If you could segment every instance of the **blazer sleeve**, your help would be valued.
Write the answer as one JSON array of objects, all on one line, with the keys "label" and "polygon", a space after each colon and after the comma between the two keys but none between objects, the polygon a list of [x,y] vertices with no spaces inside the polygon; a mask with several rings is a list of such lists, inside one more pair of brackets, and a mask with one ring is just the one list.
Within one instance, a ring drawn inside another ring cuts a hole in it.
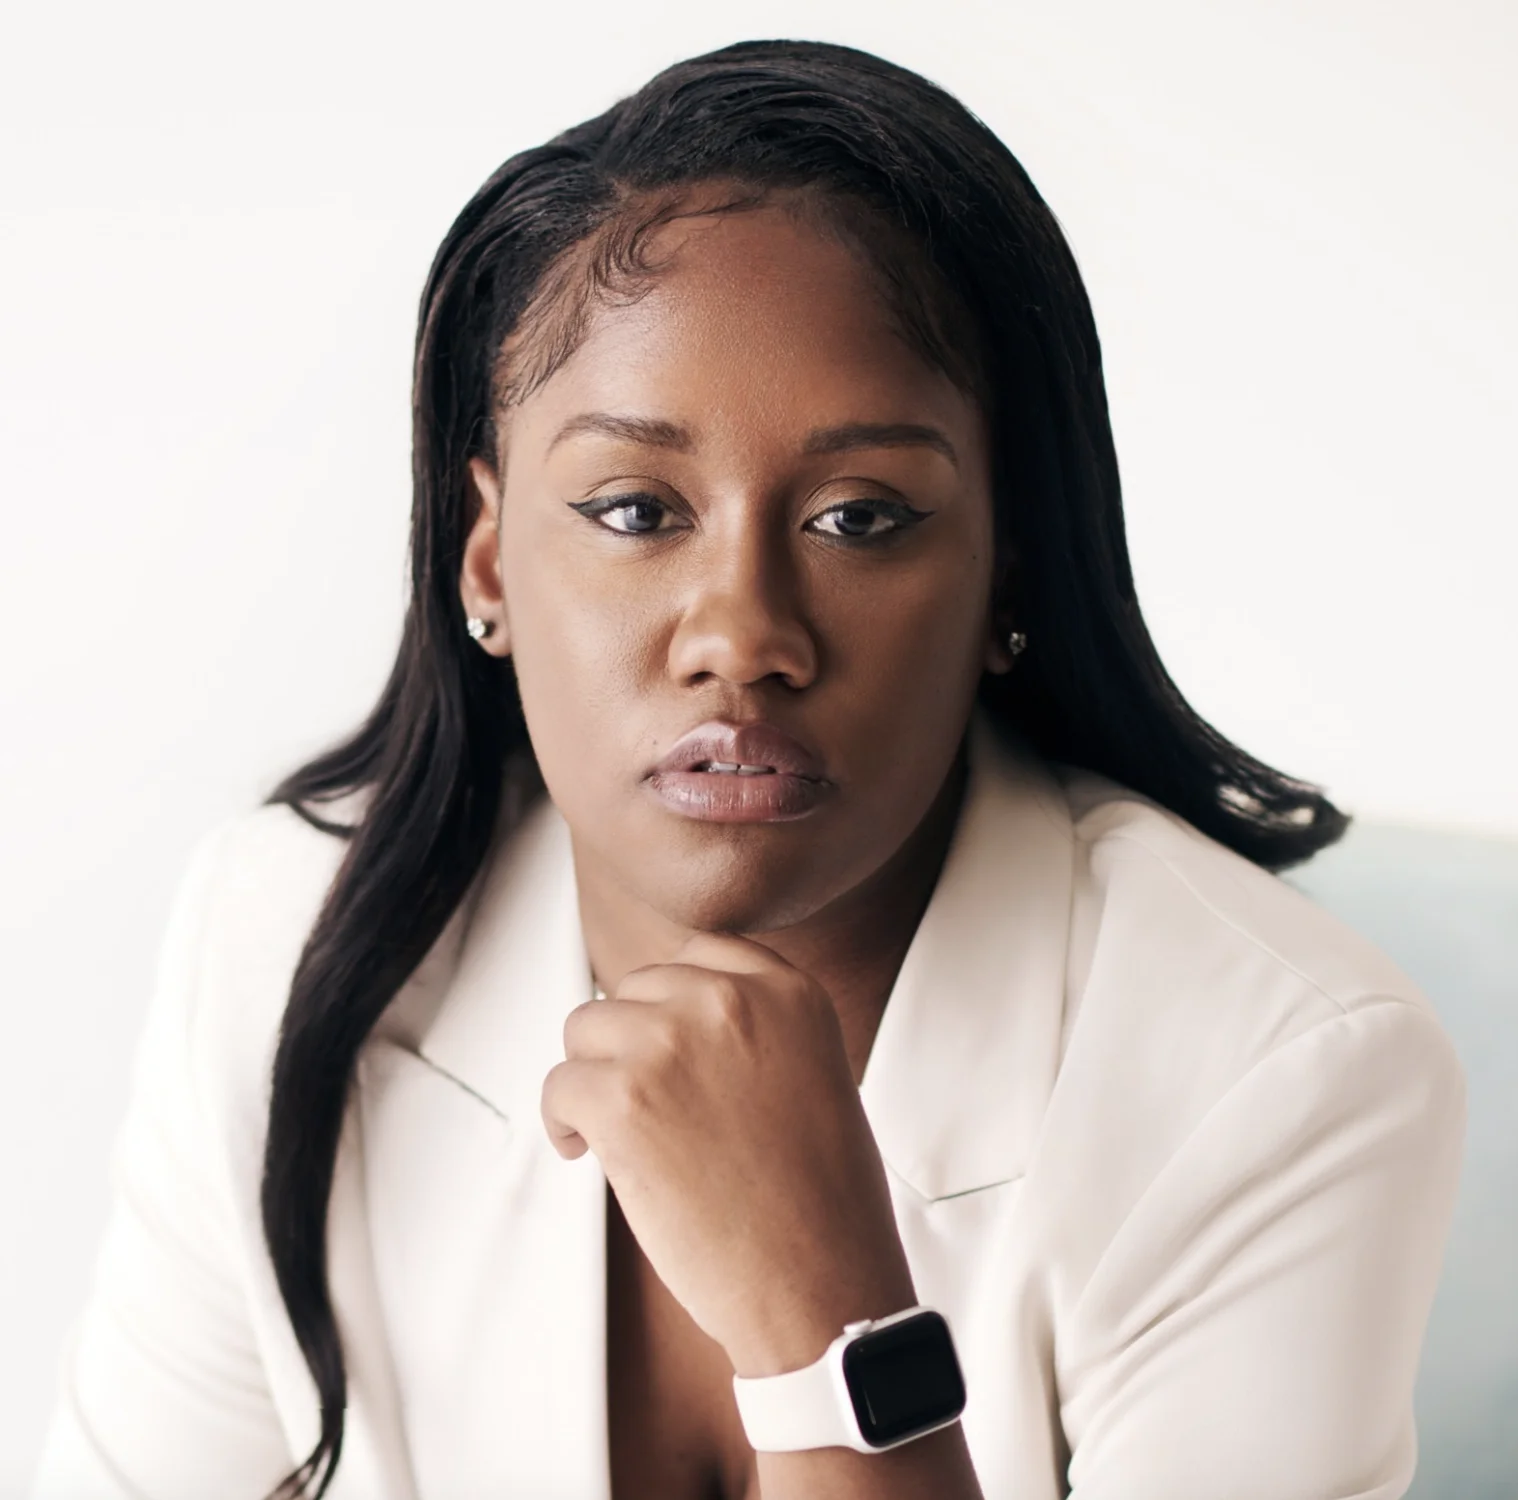
[{"label": "blazer sleeve", "polygon": [[216,1084],[196,1067],[197,979],[218,862],[231,825],[210,835],[194,854],[173,903],[145,1028],[137,1047],[129,1104],[112,1156],[112,1208],[87,1302],[66,1340],[58,1395],[31,1500],[207,1500],[207,1496],[258,1500],[294,1466],[267,1385],[248,1314],[231,1189],[217,1144],[222,1137],[208,1105]]},{"label": "blazer sleeve", "polygon": [[1068,1476],[1073,1500],[1389,1500],[1407,1492],[1416,1459],[1412,1390],[1454,1201],[1465,1128],[1465,1074],[1433,1014],[1407,1001],[1378,998],[1312,1028],[1258,1062],[1212,1108],[1137,1201],[1077,1301],[1059,1371],[1062,1419],[1071,1454]]}]

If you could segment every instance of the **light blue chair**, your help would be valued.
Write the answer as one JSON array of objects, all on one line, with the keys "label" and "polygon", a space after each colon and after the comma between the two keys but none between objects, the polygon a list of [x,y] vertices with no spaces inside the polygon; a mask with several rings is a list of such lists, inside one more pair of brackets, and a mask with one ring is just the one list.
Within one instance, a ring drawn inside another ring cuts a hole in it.
[{"label": "light blue chair", "polygon": [[1468,1073],[1469,1119],[1465,1166],[1441,1283],[1435,1301],[1417,1387],[1420,1460],[1411,1496],[1419,1500],[1514,1500],[1518,1495],[1518,842],[1356,822],[1342,842],[1283,877],[1378,945],[1420,985],[1436,1005]]}]

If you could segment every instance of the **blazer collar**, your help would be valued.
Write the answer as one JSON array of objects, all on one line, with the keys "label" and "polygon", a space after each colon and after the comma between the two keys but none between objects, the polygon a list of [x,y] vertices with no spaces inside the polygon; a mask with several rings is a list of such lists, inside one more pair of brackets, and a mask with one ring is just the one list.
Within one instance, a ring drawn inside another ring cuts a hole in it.
[{"label": "blazer collar", "polygon": [[959,819],[942,871],[894,983],[862,1080],[861,1095],[883,1158],[894,1173],[924,1198],[939,1200],[1023,1176],[1054,1083],[1061,1039],[1073,874],[1073,835],[1068,806],[1058,780],[1026,742],[996,729],[978,708],[970,728],[970,775]]},{"label": "blazer collar", "polygon": [[[937,1200],[1022,1176],[1053,1085],[1062,1022],[1073,865],[1071,820],[1063,793],[1051,770],[1024,741],[993,727],[978,707],[970,725],[968,784],[946,861],[895,982],[861,1085],[861,1095],[883,1157],[894,1173],[924,1198]],[[538,1129],[541,1080],[561,1057],[564,1015],[591,995],[591,971],[583,940],[568,827],[545,795],[492,857],[457,935],[456,961],[416,1048],[424,1059],[515,1125]]]}]

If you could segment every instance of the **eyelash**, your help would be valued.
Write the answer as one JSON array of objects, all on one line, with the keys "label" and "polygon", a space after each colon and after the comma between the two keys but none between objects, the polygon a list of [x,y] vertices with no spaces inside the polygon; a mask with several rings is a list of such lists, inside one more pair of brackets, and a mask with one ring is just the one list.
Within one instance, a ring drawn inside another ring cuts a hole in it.
[{"label": "eyelash", "polygon": [[[822,511],[814,520],[848,510],[864,510],[875,516],[884,516],[897,523],[888,530],[871,535],[848,535],[835,532],[818,533],[838,541],[862,545],[878,544],[901,534],[932,514],[900,501],[873,498],[841,502]],[[625,537],[654,536],[675,528],[656,527],[642,531],[632,531],[604,525],[599,518],[614,511],[628,510],[637,505],[656,505],[671,513],[668,505],[657,496],[645,493],[633,493],[604,497],[571,504],[571,508],[613,534]]]}]

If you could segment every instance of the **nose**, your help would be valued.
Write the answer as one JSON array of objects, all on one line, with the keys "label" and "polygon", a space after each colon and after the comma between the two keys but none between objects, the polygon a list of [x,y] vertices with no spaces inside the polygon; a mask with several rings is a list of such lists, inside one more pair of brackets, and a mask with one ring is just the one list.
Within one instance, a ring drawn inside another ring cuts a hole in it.
[{"label": "nose", "polygon": [[799,607],[798,578],[783,544],[759,535],[716,542],[693,562],[694,586],[685,594],[688,601],[669,644],[669,672],[674,679],[685,684],[709,675],[738,685],[750,685],[774,676],[793,689],[805,688],[816,678],[819,662],[818,644]]}]

